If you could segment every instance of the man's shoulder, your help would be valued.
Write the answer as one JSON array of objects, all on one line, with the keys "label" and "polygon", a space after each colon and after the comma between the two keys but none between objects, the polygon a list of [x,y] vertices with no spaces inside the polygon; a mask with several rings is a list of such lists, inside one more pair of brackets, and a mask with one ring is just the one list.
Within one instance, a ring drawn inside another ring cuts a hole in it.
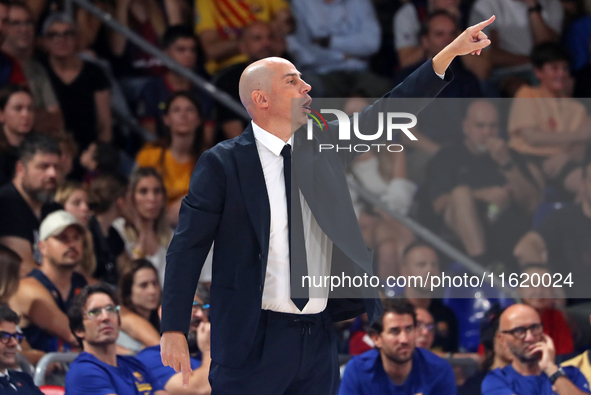
[{"label": "man's shoulder", "polygon": [[583,365],[587,364],[588,366],[589,362],[589,350],[586,351],[568,360],[567,360],[560,364],[563,368],[570,367],[575,367],[580,369]]},{"label": "man's shoulder", "polygon": [[432,352],[424,348],[416,347],[415,350],[415,358],[419,360],[421,364],[425,364],[432,368],[436,368],[437,370],[442,369],[451,369],[450,363],[445,359],[438,356]]},{"label": "man's shoulder", "polygon": [[159,365],[161,365],[160,356],[160,345],[156,345],[154,346],[146,347],[137,354],[136,358],[145,365],[147,366],[158,358]]},{"label": "man's shoulder", "polygon": [[13,201],[22,201],[23,199],[22,197],[12,182],[10,182],[0,187],[0,201],[4,202]]},{"label": "man's shoulder", "polygon": [[377,360],[380,356],[379,350],[375,349],[372,349],[360,355],[355,356],[351,359],[347,365],[347,367],[352,369],[358,374],[361,372],[369,372],[374,366]]}]

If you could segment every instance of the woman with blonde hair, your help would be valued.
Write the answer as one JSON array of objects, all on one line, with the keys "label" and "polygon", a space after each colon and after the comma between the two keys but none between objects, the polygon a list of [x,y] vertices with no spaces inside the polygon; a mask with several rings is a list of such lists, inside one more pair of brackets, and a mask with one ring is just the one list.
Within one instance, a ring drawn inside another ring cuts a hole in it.
[{"label": "woman with blonde hair", "polygon": [[[90,214],[88,204],[88,195],[83,185],[72,181],[67,181],[57,188],[54,200],[63,206],[66,211],[70,213],[81,223],[87,227]],[[92,235],[87,229],[84,241],[83,250],[83,255],[82,260],[79,266],[80,271],[85,277],[88,282],[97,282],[92,277],[96,269],[96,259],[93,242]]]},{"label": "woman with blonde hair", "polygon": [[166,262],[166,252],[172,236],[172,232],[166,219],[167,195],[163,179],[159,172],[154,167],[138,167],[130,175],[127,199],[127,207],[124,213],[125,218],[121,218],[115,221],[113,225],[120,233],[125,242],[126,249],[133,259],[146,259],[156,268],[160,284],[164,284],[164,270]]}]

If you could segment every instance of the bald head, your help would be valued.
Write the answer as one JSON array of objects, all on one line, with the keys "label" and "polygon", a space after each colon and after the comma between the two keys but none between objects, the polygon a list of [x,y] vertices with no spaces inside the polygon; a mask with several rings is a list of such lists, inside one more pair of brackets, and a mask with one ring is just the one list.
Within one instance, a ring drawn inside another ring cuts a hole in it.
[{"label": "bald head", "polygon": [[498,113],[496,108],[491,102],[483,100],[478,100],[471,104],[468,109],[463,124],[463,129],[467,139],[473,146],[478,148],[479,151],[486,151],[486,141],[490,138],[494,138],[498,137]]},{"label": "bald head", "polygon": [[525,304],[515,304],[505,309],[505,310],[500,317],[500,331],[512,330],[514,327],[531,325],[531,324],[540,322],[540,317],[535,309]]},{"label": "bald head", "polygon": [[241,102],[252,117],[253,92],[260,91],[267,93],[272,89],[272,82],[278,69],[287,64],[293,66],[290,62],[284,59],[276,57],[268,57],[252,63],[242,73],[239,83],[239,94]]}]

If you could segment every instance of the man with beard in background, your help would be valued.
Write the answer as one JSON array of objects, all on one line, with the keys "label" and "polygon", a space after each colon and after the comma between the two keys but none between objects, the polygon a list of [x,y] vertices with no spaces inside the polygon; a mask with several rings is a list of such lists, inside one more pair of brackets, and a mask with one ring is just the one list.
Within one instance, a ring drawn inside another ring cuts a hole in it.
[{"label": "man with beard in background", "polygon": [[182,394],[201,395],[207,395],[211,393],[211,388],[208,379],[209,370],[211,361],[210,348],[209,297],[209,293],[203,285],[199,284],[197,291],[194,297],[190,326],[187,338],[191,359],[191,366],[192,370],[187,388],[183,388],[182,373],[176,373],[173,368],[162,365],[160,345],[147,347],[135,357],[145,365],[152,375],[170,395]]},{"label": "man with beard in background", "polygon": [[61,208],[59,204],[52,202],[53,196],[57,187],[57,176],[61,153],[57,142],[49,136],[37,134],[29,134],[22,143],[12,183],[7,184],[0,189],[0,243],[17,252],[22,259],[21,270],[21,276],[25,276],[41,263],[41,255],[38,248],[40,223],[46,215]]},{"label": "man with beard in background", "polygon": [[[40,268],[32,270],[28,277],[21,280],[17,293],[11,301],[11,305],[18,311],[24,313],[19,324],[32,348],[46,352],[66,351],[77,345],[77,341],[71,333],[61,333],[61,339],[47,331],[47,320],[57,322],[64,320],[70,305],[75,296],[85,287],[87,283],[83,275],[74,271],[82,259],[83,244],[85,237],[85,227],[79,223],[73,215],[63,210],[58,210],[47,216],[41,224],[39,232],[39,248],[43,258]],[[34,300],[40,294],[46,295],[44,303],[54,302],[64,315],[55,316],[49,311],[43,316],[30,314],[32,310],[39,307]],[[44,288],[49,292],[39,292],[40,288]]]},{"label": "man with beard in background", "polygon": [[346,367],[339,390],[339,395],[360,395],[393,394],[410,395],[414,394],[431,395],[456,395],[455,377],[451,366],[448,362],[425,349],[416,347],[417,333],[417,318],[414,306],[405,299],[397,298],[384,300],[384,313],[371,327],[371,336],[376,348],[352,359]]},{"label": "man with beard in background", "polygon": [[556,393],[563,395],[580,395],[589,393],[589,386],[583,374],[575,367],[558,367],[555,363],[555,348],[552,339],[544,333],[540,317],[536,310],[526,304],[516,304],[509,307],[501,314],[500,321],[501,340],[508,348],[514,357],[511,364],[501,369],[496,369],[488,373],[482,384],[482,395],[516,394],[523,395],[548,395]]}]

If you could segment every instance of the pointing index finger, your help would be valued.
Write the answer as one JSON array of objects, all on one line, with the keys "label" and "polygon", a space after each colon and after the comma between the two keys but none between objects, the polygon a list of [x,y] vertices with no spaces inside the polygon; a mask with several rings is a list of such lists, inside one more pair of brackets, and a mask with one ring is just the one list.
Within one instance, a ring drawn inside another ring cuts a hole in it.
[{"label": "pointing index finger", "polygon": [[192,371],[189,358],[186,358],[185,360],[181,362],[181,367],[183,386],[185,388],[187,388],[189,383],[189,379],[192,372]]},{"label": "pointing index finger", "polygon": [[495,15],[493,15],[487,20],[481,22],[473,26],[476,30],[480,31],[490,24],[496,19]]}]

